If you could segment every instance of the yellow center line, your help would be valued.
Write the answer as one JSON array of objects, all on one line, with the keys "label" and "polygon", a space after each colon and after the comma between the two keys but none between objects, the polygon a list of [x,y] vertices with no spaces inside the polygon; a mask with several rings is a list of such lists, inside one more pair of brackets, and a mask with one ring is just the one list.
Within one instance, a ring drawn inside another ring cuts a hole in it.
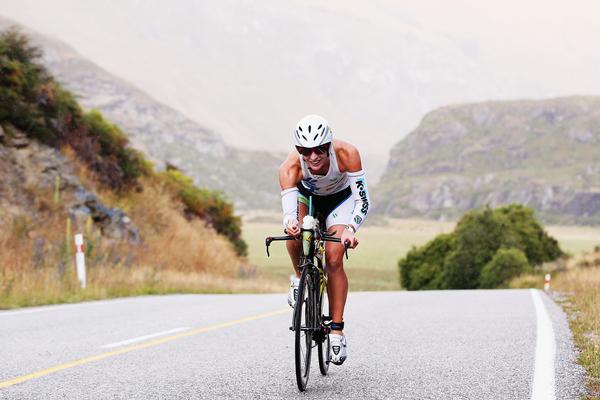
[{"label": "yellow center line", "polygon": [[265,318],[290,312],[289,307],[287,309],[264,313],[235,320],[196,329],[134,345],[84,358],[70,362],[62,364],[29,374],[14,378],[6,381],[0,382],[0,389],[4,388],[57,372],[98,361],[110,357],[155,346],[183,338],[200,334],[219,329],[226,328],[231,326]]}]

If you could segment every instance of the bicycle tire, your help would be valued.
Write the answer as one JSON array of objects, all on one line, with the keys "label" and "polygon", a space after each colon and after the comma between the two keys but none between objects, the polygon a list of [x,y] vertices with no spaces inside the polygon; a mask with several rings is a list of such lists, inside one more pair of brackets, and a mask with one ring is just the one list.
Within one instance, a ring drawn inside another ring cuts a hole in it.
[{"label": "bicycle tire", "polygon": [[312,316],[311,307],[312,303],[310,289],[311,284],[310,276],[308,272],[310,266],[305,266],[302,272],[299,284],[294,314],[295,350],[295,368],[297,385],[300,391],[305,391],[308,381],[309,376],[312,347],[312,331],[305,328],[312,327]]},{"label": "bicycle tire", "polygon": [[[325,339],[318,342],[317,346],[318,354],[319,367],[320,371],[323,376],[327,375],[329,366],[330,347],[330,343],[329,334],[325,334]],[[328,299],[327,294],[326,287],[319,300],[318,311],[319,319],[322,323],[323,313],[323,307],[325,306],[328,308],[329,304],[325,304],[324,299]],[[327,313],[329,311],[327,308]]]}]

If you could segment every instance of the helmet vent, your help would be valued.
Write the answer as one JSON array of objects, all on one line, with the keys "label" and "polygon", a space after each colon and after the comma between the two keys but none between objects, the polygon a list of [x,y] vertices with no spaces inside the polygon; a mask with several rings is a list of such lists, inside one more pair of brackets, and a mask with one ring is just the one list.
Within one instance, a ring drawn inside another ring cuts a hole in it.
[{"label": "helmet vent", "polygon": [[308,128],[308,132],[311,133],[311,125],[309,125]]},{"label": "helmet vent", "polygon": [[301,136],[305,139],[303,140],[309,140],[303,135]]},{"label": "helmet vent", "polygon": [[296,135],[299,139],[300,137],[300,136],[298,132],[299,131],[296,131]]},{"label": "helmet vent", "polygon": [[318,133],[316,134],[315,135],[313,139],[313,141],[316,140],[319,135]]},{"label": "helmet vent", "polygon": [[317,129],[318,130],[320,130],[322,128],[322,124],[320,124]]},{"label": "helmet vent", "polygon": [[302,132],[303,131],[301,126],[299,126],[298,129]]}]

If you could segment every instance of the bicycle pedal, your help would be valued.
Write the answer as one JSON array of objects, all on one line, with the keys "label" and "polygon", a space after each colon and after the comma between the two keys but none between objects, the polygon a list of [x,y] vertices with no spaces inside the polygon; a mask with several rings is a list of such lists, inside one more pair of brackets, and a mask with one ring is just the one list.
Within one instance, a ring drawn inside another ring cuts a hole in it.
[{"label": "bicycle pedal", "polygon": [[294,331],[294,330],[293,326],[290,326],[289,329],[290,331]]}]

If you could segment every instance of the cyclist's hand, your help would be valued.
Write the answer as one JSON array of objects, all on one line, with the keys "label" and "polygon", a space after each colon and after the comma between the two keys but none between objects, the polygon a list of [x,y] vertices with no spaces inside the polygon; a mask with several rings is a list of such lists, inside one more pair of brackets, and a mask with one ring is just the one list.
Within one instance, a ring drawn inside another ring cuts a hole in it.
[{"label": "cyclist's hand", "polygon": [[300,233],[300,228],[297,220],[293,219],[291,219],[290,221],[289,219],[287,226],[285,230],[288,235],[293,236],[298,236]]},{"label": "cyclist's hand", "polygon": [[358,245],[358,241],[355,236],[355,234],[351,231],[347,229],[344,229],[341,236],[341,241],[343,244],[347,244],[348,248],[355,249]]}]

